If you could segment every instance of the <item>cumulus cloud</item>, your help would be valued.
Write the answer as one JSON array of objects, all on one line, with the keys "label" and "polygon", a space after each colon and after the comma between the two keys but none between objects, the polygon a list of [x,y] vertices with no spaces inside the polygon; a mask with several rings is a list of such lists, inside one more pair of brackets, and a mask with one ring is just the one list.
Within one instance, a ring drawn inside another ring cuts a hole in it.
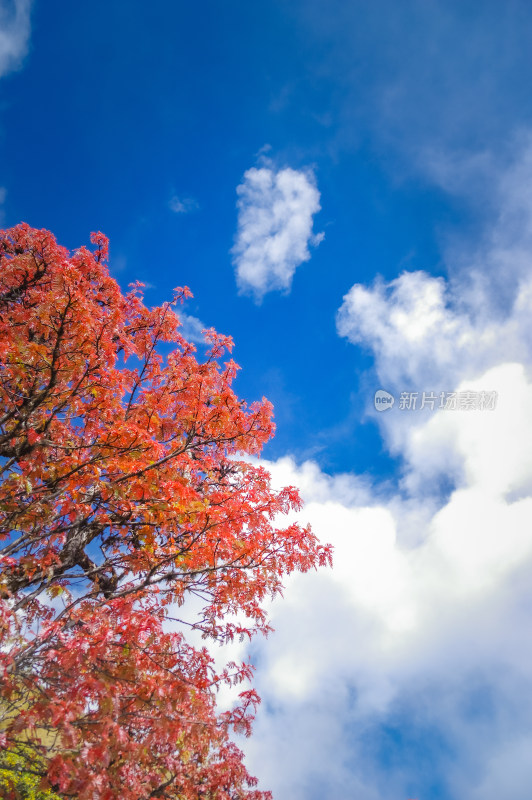
[{"label": "cumulus cloud", "polygon": [[[270,606],[276,632],[265,645],[254,644],[258,687],[264,699],[252,741],[246,745],[251,767],[280,800],[331,800],[338,797],[362,797],[368,800],[431,796],[436,782],[441,796],[496,800],[503,796],[526,800],[531,782],[530,725],[532,706],[532,641],[530,634],[532,543],[530,525],[532,518],[532,355],[531,340],[532,278],[522,266],[516,273],[505,312],[493,302],[504,257],[501,243],[511,242],[503,221],[519,217],[515,205],[505,208],[502,191],[499,230],[491,229],[477,251],[484,252],[483,291],[471,292],[471,275],[481,263],[451,265],[452,281],[421,272],[405,273],[394,281],[354,286],[346,296],[338,316],[338,333],[373,353],[376,377],[390,390],[496,391],[495,409],[463,411],[437,408],[429,414],[395,408],[378,416],[385,445],[400,457],[401,473],[395,489],[369,485],[362,475],[326,476],[315,463],[297,464],[289,457],[267,464],[277,485],[296,484],[306,501],[302,521],[309,521],[319,538],[335,546],[335,568],[288,579],[284,598]],[[513,226],[512,252],[526,253],[528,211],[521,214],[521,237]],[[444,482],[447,492],[431,491]]]},{"label": "cumulus cloud", "polygon": [[27,53],[30,34],[30,18],[31,0],[15,0],[14,6],[10,3],[0,2],[0,78],[20,67]]},{"label": "cumulus cloud", "polygon": [[530,278],[520,283],[511,303],[510,313],[502,320],[492,315],[481,295],[469,295],[465,301],[459,280],[454,287],[441,278],[419,271],[404,273],[388,284],[378,281],[369,287],[359,284],[354,285],[345,297],[337,318],[338,333],[352,342],[369,348],[375,355],[375,367],[379,378],[395,388],[451,388],[464,376],[474,377],[489,366],[512,359],[524,359],[531,350],[532,338],[532,319],[530,315],[532,300],[532,282]]},{"label": "cumulus cloud", "polygon": [[[433,737],[432,775],[445,763],[449,796],[472,796],[493,800],[501,795],[490,782],[491,771],[497,772],[499,788],[503,785],[503,769],[514,749],[526,753],[527,719],[532,703],[519,699],[532,691],[532,645],[528,633],[532,590],[523,576],[532,567],[532,460],[527,443],[532,432],[532,385],[522,364],[495,366],[469,385],[475,388],[488,384],[499,389],[501,400],[496,411],[440,412],[411,429],[403,453],[406,469],[415,473],[420,486],[439,442],[446,441],[463,473],[460,483],[441,507],[426,509],[423,493],[391,496],[387,502],[363,489],[355,476],[325,476],[315,464],[296,465],[289,457],[268,465],[278,486],[288,483],[299,486],[306,502],[303,516],[323,541],[331,541],[335,548],[335,569],[289,579],[283,600],[271,605],[275,633],[264,646],[255,644],[259,689],[269,711],[261,712],[249,751],[252,766],[279,799],[357,796],[379,799],[408,796],[425,788],[422,764],[385,764],[385,738],[393,730],[397,739],[389,751],[400,752],[400,737],[412,737],[411,746],[419,752],[421,739]],[[416,543],[401,535],[406,520],[422,520]],[[459,764],[446,764],[446,748],[460,752]],[[528,762],[516,757],[515,770],[529,775]],[[512,723],[505,714],[513,706],[516,716]]]},{"label": "cumulus cloud", "polygon": [[313,217],[320,209],[320,196],[313,173],[309,170],[280,169],[276,171],[272,166],[250,168],[244,175],[243,182],[237,187],[238,227],[235,244],[232,251],[238,285],[241,292],[253,294],[258,301],[267,292],[274,290],[289,290],[296,268],[311,257],[309,246],[317,246],[324,237],[323,233],[313,234]]}]

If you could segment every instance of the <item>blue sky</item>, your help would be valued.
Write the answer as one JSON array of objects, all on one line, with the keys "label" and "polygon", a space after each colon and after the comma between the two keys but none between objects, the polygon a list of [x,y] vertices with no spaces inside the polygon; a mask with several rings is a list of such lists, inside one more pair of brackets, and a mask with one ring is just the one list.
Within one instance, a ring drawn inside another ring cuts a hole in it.
[{"label": "blue sky", "polygon": [[[307,503],[303,516],[337,551],[334,571],[289,579],[284,599],[270,608],[277,634],[251,648],[263,701],[253,738],[245,746],[250,767],[278,800],[386,800],[529,799],[532,776],[532,686],[529,571],[532,560],[532,370],[532,94],[532,9],[526,0],[499,2],[276,0],[183,2],[4,0],[0,4],[0,192],[2,223],[47,227],[70,249],[88,242],[90,230],[103,230],[111,239],[111,269],[121,285],[144,280],[148,304],[163,302],[176,285],[188,284],[195,295],[185,308],[184,329],[194,338],[204,324],[234,336],[240,373],[236,390],[250,401],[265,395],[275,403],[277,436],[263,454],[276,482],[298,484]],[[497,392],[495,409],[420,408],[423,392],[474,398]],[[378,414],[373,395],[380,387],[394,395],[394,408]],[[417,409],[401,408],[402,392],[417,394]]]}]

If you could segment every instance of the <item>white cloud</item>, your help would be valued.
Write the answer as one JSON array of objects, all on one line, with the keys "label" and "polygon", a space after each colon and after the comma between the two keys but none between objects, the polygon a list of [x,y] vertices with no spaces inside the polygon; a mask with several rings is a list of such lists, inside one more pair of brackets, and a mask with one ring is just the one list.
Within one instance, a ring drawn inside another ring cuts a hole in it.
[{"label": "white cloud", "polygon": [[27,53],[30,34],[30,18],[31,0],[15,0],[14,5],[10,3],[0,2],[0,77],[19,68]]},{"label": "white cloud", "polygon": [[[349,796],[383,800],[393,797],[421,797],[426,762],[451,797],[497,800],[502,796],[525,800],[530,784],[530,723],[532,705],[532,640],[530,636],[532,524],[532,274],[525,267],[529,217],[527,206],[519,217],[513,191],[501,191],[499,221],[477,251],[484,254],[481,291],[472,291],[471,272],[480,272],[480,257],[469,270],[453,263],[449,282],[422,272],[406,273],[388,284],[355,285],[346,296],[338,317],[338,333],[372,351],[377,379],[389,390],[497,391],[498,399],[495,410],[411,412],[393,409],[377,416],[385,445],[401,458],[402,470],[395,493],[372,487],[358,475],[327,476],[312,462],[299,466],[289,457],[267,464],[277,485],[298,485],[306,503],[300,519],[310,522],[318,537],[335,545],[335,569],[288,579],[284,598],[271,604],[274,633],[265,645],[255,644],[258,687],[264,701],[253,739],[247,746],[251,768],[279,800],[327,800]],[[521,253],[520,267],[512,272],[512,291],[503,311],[495,302],[502,265],[516,253]],[[516,181],[517,168],[507,180],[501,175],[500,187]],[[520,218],[519,224],[506,231],[505,220]],[[447,492],[432,491],[444,483]],[[524,206],[529,194],[521,187]]]},{"label": "white cloud", "polygon": [[[412,501],[417,502],[419,518],[425,514],[423,493],[406,499],[399,493],[386,503],[376,497],[361,497],[357,477],[328,477],[308,462],[300,468],[289,458],[268,465],[278,486],[287,482],[299,486],[306,501],[303,515],[322,541],[331,541],[335,548],[335,569],[289,579],[282,601],[272,603],[272,620],[276,633],[257,651],[259,691],[275,719],[261,711],[250,753],[251,765],[278,799],[311,797],[317,780],[322,797],[357,796],[380,798],[408,796],[406,778],[415,779],[415,771],[389,771],[387,786],[379,786],[380,764],[366,755],[363,740],[401,714],[401,725],[414,725],[402,713],[426,716],[426,725],[453,737],[461,750],[461,770],[448,779],[455,784],[455,796],[468,796],[479,747],[489,764],[492,756],[504,758],[496,743],[475,740],[476,720],[466,720],[461,706],[478,685],[478,673],[497,697],[494,714],[503,713],[499,704],[517,700],[524,681],[528,691],[532,690],[531,644],[523,650],[523,638],[528,638],[528,618],[516,619],[515,608],[532,604],[532,590],[519,579],[520,570],[532,567],[532,458],[526,445],[532,435],[532,385],[520,364],[494,367],[478,379],[478,386],[488,383],[501,391],[502,403],[494,412],[440,412],[411,429],[404,451],[405,467],[423,484],[426,454],[432,460],[434,443],[446,439],[463,471],[463,482],[438,509],[429,513],[418,542],[413,545],[399,535],[406,518],[412,518]],[[505,733],[506,743],[520,743],[519,727]],[[478,797],[495,800],[496,794],[485,789]],[[507,678],[515,672],[521,676],[516,687]],[[485,765],[478,779],[487,780],[489,771]],[[515,500],[511,492],[518,486],[523,496]],[[498,686],[502,674],[509,683]]]},{"label": "white cloud", "polygon": [[337,319],[338,332],[352,342],[370,348],[375,355],[377,376],[395,389],[406,390],[416,386],[420,390],[436,388],[451,390],[463,376],[474,377],[492,365],[509,360],[527,358],[532,340],[532,320],[529,311],[532,300],[532,277],[521,282],[514,297],[509,315],[502,320],[495,317],[481,296],[470,295],[466,300],[460,291],[460,283],[451,286],[443,279],[420,271],[404,273],[388,284],[377,281],[371,288],[356,283],[345,297]]},{"label": "white cloud", "polygon": [[238,286],[241,291],[253,294],[258,301],[265,293],[274,290],[289,290],[296,267],[310,259],[309,245],[317,246],[324,237],[324,233],[312,234],[313,217],[320,209],[320,196],[313,173],[309,170],[297,170],[286,168],[276,171],[270,166],[249,169],[245,174],[243,182],[237,187],[238,227],[235,244],[232,251]]}]

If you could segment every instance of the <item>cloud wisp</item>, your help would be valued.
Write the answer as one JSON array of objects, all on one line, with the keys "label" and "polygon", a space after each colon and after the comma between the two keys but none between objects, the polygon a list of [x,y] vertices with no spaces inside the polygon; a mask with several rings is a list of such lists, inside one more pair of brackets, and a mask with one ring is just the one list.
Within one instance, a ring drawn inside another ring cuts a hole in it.
[{"label": "cloud wisp", "polygon": [[265,293],[275,290],[289,291],[296,268],[311,258],[309,246],[317,246],[324,237],[323,233],[313,234],[313,217],[320,209],[320,196],[313,173],[309,170],[296,170],[289,168],[275,170],[271,165],[247,169],[242,183],[237,187],[238,226],[235,243],[232,252],[238,287],[242,293],[252,294],[257,301],[261,300]]},{"label": "cloud wisp", "polygon": [[30,0],[15,0],[14,7],[10,4],[0,1],[0,78],[20,68],[27,53],[30,35],[30,16],[31,4]]},{"label": "cloud wisp", "polygon": [[185,339],[195,344],[205,344],[205,339],[203,332],[208,327],[198,318],[179,310],[178,315],[181,325],[180,332]]},{"label": "cloud wisp", "polygon": [[197,202],[194,198],[184,197],[180,197],[176,195],[173,195],[169,202],[169,206],[170,210],[177,214],[187,214],[192,212],[198,210],[199,206]]}]

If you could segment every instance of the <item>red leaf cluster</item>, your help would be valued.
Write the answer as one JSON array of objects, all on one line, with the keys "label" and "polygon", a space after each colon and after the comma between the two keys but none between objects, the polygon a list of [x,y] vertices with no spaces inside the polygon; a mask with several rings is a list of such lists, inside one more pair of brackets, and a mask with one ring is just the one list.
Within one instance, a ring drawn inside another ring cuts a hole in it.
[{"label": "red leaf cluster", "polygon": [[272,409],[267,400],[247,406],[231,389],[238,366],[230,359],[221,365],[218,360],[232,347],[232,340],[209,329],[205,334],[209,349],[203,362],[180,333],[174,306],[191,292],[179,288],[171,302],[149,310],[143,303],[140,284],[124,296],[107,269],[108,242],[101,232],[92,236],[93,250],[82,248],[73,254],[58,245],[50,233],[22,225],[0,233],[0,697],[2,748],[33,755],[46,784],[65,797],[93,800],[157,798],[264,799],[269,793],[257,791],[229,734],[235,729],[248,734],[257,695],[245,690],[233,711],[220,714],[216,707],[216,688],[251,678],[250,665],[230,665],[218,675],[208,651],[188,643],[183,628],[173,632],[167,618],[189,597],[201,598],[202,613],[193,625],[207,637],[222,641],[269,630],[262,601],[281,592],[283,575],[330,563],[330,548],[320,546],[311,531],[296,524],[278,528],[279,516],[301,506],[296,489],[272,490],[268,472],[248,462],[273,434]]}]

